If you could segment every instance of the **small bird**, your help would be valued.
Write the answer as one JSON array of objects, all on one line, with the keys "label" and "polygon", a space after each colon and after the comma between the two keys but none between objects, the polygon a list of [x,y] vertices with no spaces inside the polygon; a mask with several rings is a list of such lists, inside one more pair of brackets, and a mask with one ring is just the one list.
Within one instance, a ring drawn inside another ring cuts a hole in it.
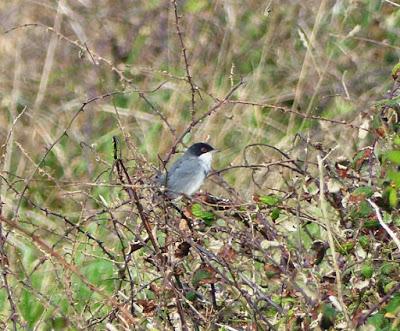
[{"label": "small bird", "polygon": [[159,184],[166,186],[168,196],[175,199],[181,195],[191,196],[198,191],[211,169],[211,165],[213,153],[218,151],[206,143],[195,143],[179,158],[173,163],[169,170],[158,179]]}]

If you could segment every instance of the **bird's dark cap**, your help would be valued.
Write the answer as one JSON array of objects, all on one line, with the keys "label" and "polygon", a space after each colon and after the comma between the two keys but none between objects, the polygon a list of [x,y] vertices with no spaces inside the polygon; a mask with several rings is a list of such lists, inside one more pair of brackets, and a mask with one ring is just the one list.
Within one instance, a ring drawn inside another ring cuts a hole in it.
[{"label": "bird's dark cap", "polygon": [[197,156],[199,156],[208,152],[216,150],[212,147],[212,146],[206,143],[195,143],[188,149],[186,153],[191,154]]}]

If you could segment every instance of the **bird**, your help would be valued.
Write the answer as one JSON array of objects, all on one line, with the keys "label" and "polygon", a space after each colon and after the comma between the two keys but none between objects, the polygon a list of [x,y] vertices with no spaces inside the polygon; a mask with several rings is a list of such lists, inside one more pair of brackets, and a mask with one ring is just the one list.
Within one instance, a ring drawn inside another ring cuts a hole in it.
[{"label": "bird", "polygon": [[158,177],[158,183],[166,188],[168,197],[175,199],[183,195],[190,197],[199,190],[205,179],[210,172],[213,154],[217,151],[215,148],[208,144],[203,142],[195,143],[189,147],[183,155],[175,161],[169,169],[163,175]]}]

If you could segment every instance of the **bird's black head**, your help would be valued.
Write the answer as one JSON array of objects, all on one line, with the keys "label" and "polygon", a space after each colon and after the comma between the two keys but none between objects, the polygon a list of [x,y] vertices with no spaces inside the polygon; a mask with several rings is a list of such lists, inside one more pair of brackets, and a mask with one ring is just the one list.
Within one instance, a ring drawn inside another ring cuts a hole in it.
[{"label": "bird's black head", "polygon": [[213,147],[206,143],[195,143],[188,149],[186,153],[197,156],[201,156],[201,155],[211,151],[215,150]]}]

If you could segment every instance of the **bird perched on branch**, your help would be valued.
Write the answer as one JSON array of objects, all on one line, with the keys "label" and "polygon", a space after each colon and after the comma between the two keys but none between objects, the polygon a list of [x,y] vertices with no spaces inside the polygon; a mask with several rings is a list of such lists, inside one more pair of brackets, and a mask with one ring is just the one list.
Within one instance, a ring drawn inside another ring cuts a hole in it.
[{"label": "bird perched on branch", "polygon": [[191,196],[198,191],[211,169],[211,165],[213,153],[218,151],[206,143],[195,143],[179,158],[175,161],[166,173],[159,177],[157,181],[167,189],[167,196],[175,199],[176,198],[182,195]]}]

